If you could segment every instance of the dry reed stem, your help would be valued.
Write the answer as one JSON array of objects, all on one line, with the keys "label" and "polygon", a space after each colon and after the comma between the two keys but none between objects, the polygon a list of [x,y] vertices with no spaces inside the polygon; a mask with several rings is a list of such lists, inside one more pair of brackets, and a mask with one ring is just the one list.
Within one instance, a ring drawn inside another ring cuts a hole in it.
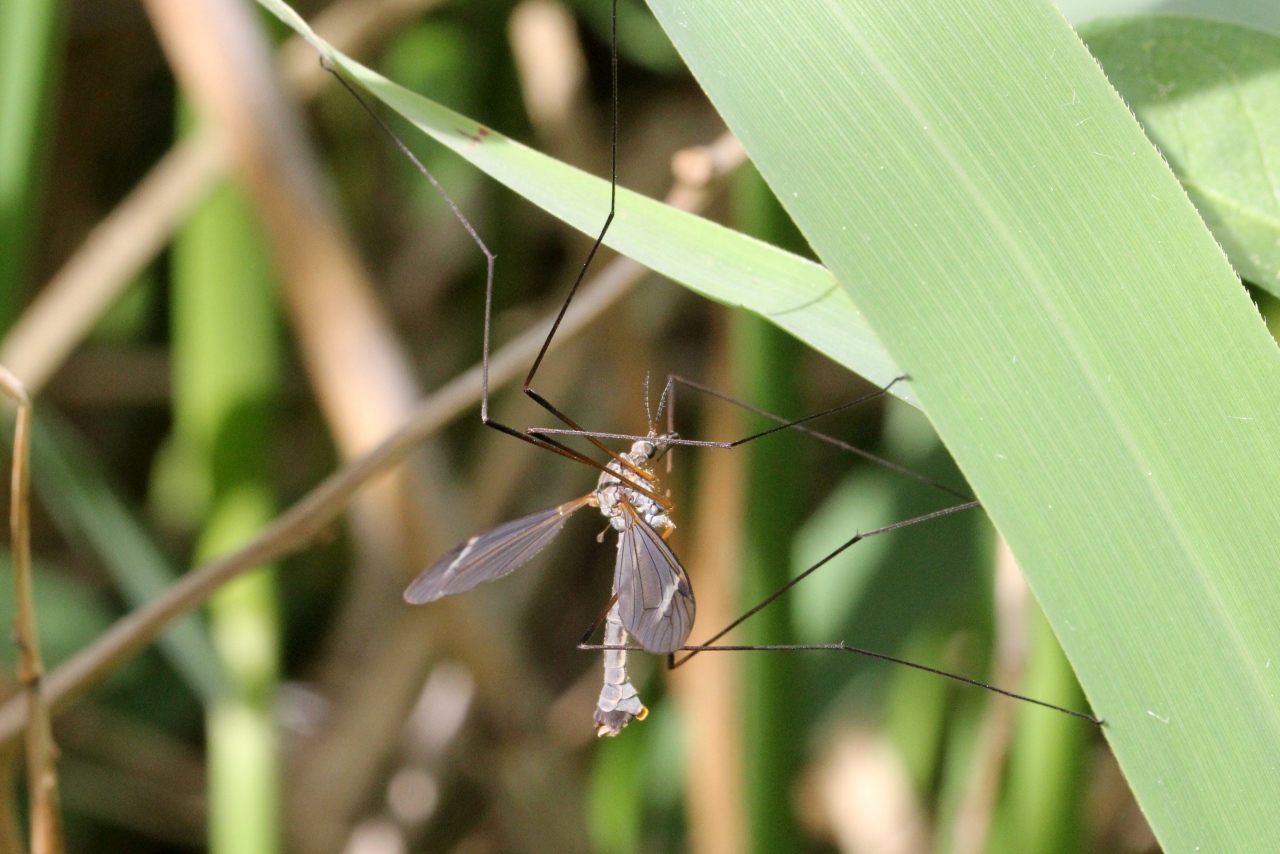
[{"label": "dry reed stem", "polygon": [[103,222],[93,228],[84,241],[23,312],[0,345],[0,360],[25,382],[32,393],[39,393],[97,321],[149,261],[166,245],[178,224],[184,219],[193,203],[210,189],[221,171],[224,158],[221,146],[207,133],[174,146]]},{"label": "dry reed stem", "polygon": [[[344,457],[355,457],[391,433],[409,417],[419,393],[410,362],[344,234],[326,208],[316,168],[287,104],[275,94],[264,42],[250,17],[237,4],[204,0],[149,0],[147,6],[175,73],[204,116],[226,135],[240,175],[270,238],[302,356],[324,412]],[[412,480],[413,469],[400,469],[362,496],[352,514],[358,565],[330,639],[329,663],[365,662],[387,638],[367,629],[398,602],[412,534],[405,524],[415,506],[405,500],[410,487],[439,506],[443,472]],[[322,802],[330,809],[317,820],[291,821],[290,835],[299,848],[324,849],[331,840],[333,819],[343,819],[338,804],[365,797],[357,775],[341,774]],[[367,696],[350,690],[349,679],[333,679],[335,707],[330,720],[346,720],[345,712],[367,706]],[[441,512],[420,513],[414,527],[432,552],[441,547]],[[502,668],[502,650],[478,643],[468,660],[482,672]],[[344,733],[327,728],[310,748],[340,746]],[[448,610],[469,610],[469,603],[451,603]],[[366,743],[375,756],[383,747]]]},{"label": "dry reed stem", "polygon": [[[402,461],[416,445],[478,403],[481,369],[477,363],[418,404],[409,420],[395,433],[366,454],[339,468],[240,549],[195,567],[168,588],[164,595],[123,617],[93,643],[50,672],[45,679],[45,700],[54,712],[64,708],[156,639],[172,620],[199,606],[217,589],[247,569],[282,558],[324,535],[355,492]],[[581,290],[565,318],[553,347],[570,339],[615,303],[647,270],[628,258],[617,258]],[[550,316],[491,356],[489,381],[494,389],[521,376],[540,347],[551,321]],[[0,747],[11,742],[23,730],[28,718],[25,702],[19,697],[0,705]],[[705,202],[707,191],[680,185],[670,196],[687,204]],[[719,143],[709,148],[721,168],[735,166],[734,160],[721,154],[730,147]]]},{"label": "dry reed stem", "polygon": [[[954,819],[952,834],[952,850],[958,854],[977,854],[986,850],[990,829],[998,801],[1006,759],[1014,732],[1015,702],[1011,697],[991,695],[982,720],[971,764],[968,789]],[[998,539],[995,572],[995,645],[992,685],[1019,686],[1025,669],[1028,645],[1028,615],[1029,593],[1026,582],[1007,543],[1002,537]]]},{"label": "dry reed stem", "polygon": [[21,750],[17,745],[11,744],[0,751],[0,854],[25,854],[25,845],[22,835],[22,823],[17,814],[18,798],[18,778],[21,761]]},{"label": "dry reed stem", "polygon": [[[144,267],[167,245],[177,227],[227,170],[229,157],[224,140],[207,128],[178,141],[108,216],[92,229],[78,249],[44,287],[0,343],[0,361],[24,381],[31,395],[38,394],[99,318],[110,307]],[[442,0],[347,0],[337,3],[316,19],[316,31],[345,52],[357,53],[411,17],[436,5]],[[296,35],[280,48],[278,65],[282,75],[299,98],[311,99],[320,93],[330,78],[320,67],[310,46]]]},{"label": "dry reed stem", "polygon": [[598,123],[587,102],[584,91],[587,74],[584,52],[578,37],[577,24],[569,10],[557,0],[522,0],[511,13],[507,29],[526,112],[542,147],[551,155],[580,168],[591,169],[604,160],[599,153],[608,147],[594,130]]},{"label": "dry reed stem", "polygon": [[[742,729],[738,724],[742,714],[742,659],[735,655],[708,656],[670,673],[670,688],[688,725],[686,765],[686,810],[689,827],[689,849],[692,854],[727,854],[747,850],[747,799],[744,786]],[[704,626],[719,627],[729,624],[739,613],[742,514],[745,504],[745,454],[708,454],[701,464],[695,517],[689,525],[690,537],[688,566],[698,598],[698,616]],[[723,315],[710,346],[713,375],[707,379],[712,387],[727,387],[731,372]],[[713,407],[707,417],[707,436],[741,435],[741,412],[727,407]]]},{"label": "dry reed stem", "polygon": [[19,654],[17,677],[24,692],[18,701],[26,701],[26,740],[31,842],[33,854],[61,854],[64,848],[56,766],[58,752],[52,736],[50,716],[43,690],[44,669],[39,644],[30,555],[29,488],[29,468],[32,404],[24,384],[5,368],[0,367],[0,390],[17,403],[11,472],[10,520],[16,609],[14,635]]}]

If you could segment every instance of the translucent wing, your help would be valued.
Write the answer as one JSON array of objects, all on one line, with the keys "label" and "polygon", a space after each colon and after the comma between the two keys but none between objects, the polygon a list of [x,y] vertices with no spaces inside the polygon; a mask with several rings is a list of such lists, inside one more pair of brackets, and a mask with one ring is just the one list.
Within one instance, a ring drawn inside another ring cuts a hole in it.
[{"label": "translucent wing", "polygon": [[471,538],[457,546],[424,571],[409,585],[404,594],[405,600],[412,604],[422,604],[465,591],[479,584],[505,576],[532,558],[554,538],[572,513],[589,503],[591,496],[585,497],[505,523],[488,532]]},{"label": "translucent wing", "polygon": [[695,613],[694,598],[686,572],[658,533],[638,516],[629,504],[624,503],[628,522],[621,534],[614,581],[620,616],[624,627],[646,650],[656,653],[671,653],[684,646],[692,629]]}]

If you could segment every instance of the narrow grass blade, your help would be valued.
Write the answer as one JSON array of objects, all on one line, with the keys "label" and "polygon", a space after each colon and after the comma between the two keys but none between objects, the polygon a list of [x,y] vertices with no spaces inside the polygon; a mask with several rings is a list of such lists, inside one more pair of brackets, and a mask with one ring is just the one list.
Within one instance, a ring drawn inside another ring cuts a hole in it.
[{"label": "narrow grass blade", "polygon": [[[605,241],[609,246],[711,299],[753,311],[876,384],[884,385],[901,373],[866,324],[855,305],[822,266],[677,209],[620,188],[617,217]],[[312,32],[305,22],[280,0],[258,1],[310,42],[333,63],[406,119],[510,188],[576,228],[594,237],[608,210],[609,183],[561,163],[401,87],[338,52]],[[915,402],[909,384],[899,383],[892,391],[907,402]]]},{"label": "narrow grass blade", "polygon": [[[71,429],[49,413],[37,411],[33,432],[33,482],[44,504],[65,536],[74,542],[81,542],[101,560],[129,607],[137,608],[162,594],[178,576],[152,538],[101,474]],[[205,628],[195,615],[177,621],[160,639],[159,648],[198,698],[207,703],[217,697],[223,686],[222,672]]]},{"label": "narrow grass blade", "polygon": [[[200,523],[197,560],[205,560],[240,547],[270,521],[275,511],[270,476],[273,398],[278,381],[278,322],[274,281],[254,213],[239,188],[226,184],[209,195],[180,232],[173,251],[174,440],[191,450],[186,457],[212,487],[212,501]],[[209,599],[210,629],[216,651],[226,673],[228,690],[207,709],[206,725],[209,772],[209,849],[216,854],[267,854],[281,850],[281,777],[275,695],[281,664],[281,621],[274,569],[265,566],[234,579]]]}]

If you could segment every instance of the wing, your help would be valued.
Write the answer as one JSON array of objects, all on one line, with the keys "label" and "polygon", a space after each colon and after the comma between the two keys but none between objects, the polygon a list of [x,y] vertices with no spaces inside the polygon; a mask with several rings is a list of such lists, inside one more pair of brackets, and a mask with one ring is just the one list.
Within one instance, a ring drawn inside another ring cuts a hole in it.
[{"label": "wing", "polygon": [[684,569],[658,533],[638,516],[629,504],[624,503],[628,516],[628,523],[621,534],[614,581],[622,623],[629,633],[647,650],[654,653],[671,653],[684,646],[692,629],[695,613],[695,603],[689,580]]},{"label": "wing", "polygon": [[505,523],[488,532],[471,538],[457,546],[424,571],[409,585],[404,594],[405,600],[412,604],[422,604],[465,591],[479,584],[505,576],[532,558],[554,538],[572,513],[589,503],[591,496],[585,497]]}]

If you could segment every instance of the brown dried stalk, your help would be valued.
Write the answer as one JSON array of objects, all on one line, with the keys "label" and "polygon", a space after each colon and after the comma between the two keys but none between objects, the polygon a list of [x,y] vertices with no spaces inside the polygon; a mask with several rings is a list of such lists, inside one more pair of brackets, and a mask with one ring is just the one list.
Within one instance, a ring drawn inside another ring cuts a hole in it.
[{"label": "brown dried stalk", "polygon": [[[739,727],[724,725],[742,709],[743,662],[739,656],[723,655],[704,663],[697,670],[682,668],[669,673],[669,685],[689,728],[686,811],[689,828],[689,850],[694,854],[726,854],[746,850],[747,805],[743,769],[743,735]],[[699,618],[707,625],[726,625],[739,614],[740,593],[738,581],[746,461],[743,454],[709,455],[700,465],[695,517],[689,525],[688,566],[697,568],[693,581],[699,593]],[[716,329],[709,349],[712,355],[710,385],[726,388],[732,371],[723,321]],[[740,431],[739,411],[713,407],[704,426],[708,435],[734,435]]]},{"label": "brown dried stalk", "polygon": [[49,711],[43,689],[44,670],[39,645],[30,556],[29,491],[29,458],[32,406],[24,384],[6,369],[0,366],[0,391],[18,403],[12,453],[10,513],[13,568],[16,592],[16,609],[14,635],[19,654],[17,675],[24,692],[20,698],[26,713],[26,745],[30,810],[32,854],[60,854],[64,848],[56,769],[57,749],[52,735]]},{"label": "brown dried stalk", "polygon": [[[992,695],[985,711],[971,763],[970,784],[954,819],[951,833],[953,850],[958,854],[976,854],[986,850],[1015,725],[1015,701],[1009,697]],[[1014,686],[1020,683],[1025,670],[1029,640],[1027,622],[1030,592],[1009,546],[1001,536],[997,547],[995,582],[996,617],[993,684]]]}]

